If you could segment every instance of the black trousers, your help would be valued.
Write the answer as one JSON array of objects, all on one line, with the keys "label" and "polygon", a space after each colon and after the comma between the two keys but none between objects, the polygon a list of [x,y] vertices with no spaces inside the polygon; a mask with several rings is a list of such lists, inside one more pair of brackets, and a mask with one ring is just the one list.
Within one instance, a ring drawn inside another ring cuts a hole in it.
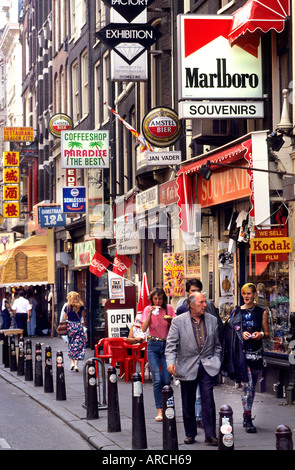
[{"label": "black trousers", "polygon": [[196,379],[192,381],[180,381],[181,387],[182,406],[183,416],[183,420],[185,431],[187,437],[195,437],[197,434],[195,411],[195,406],[197,385],[199,384],[200,388],[203,425],[206,439],[210,437],[216,437],[216,410],[213,391],[213,388],[216,383],[216,377],[211,377],[205,370],[200,362],[198,373]]}]

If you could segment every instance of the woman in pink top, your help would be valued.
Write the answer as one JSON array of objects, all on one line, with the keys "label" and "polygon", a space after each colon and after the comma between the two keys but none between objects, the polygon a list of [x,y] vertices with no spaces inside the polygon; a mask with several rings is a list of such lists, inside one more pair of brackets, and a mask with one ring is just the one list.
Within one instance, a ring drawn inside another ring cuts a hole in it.
[{"label": "woman in pink top", "polygon": [[161,288],[154,288],[151,292],[149,298],[152,305],[145,308],[142,315],[142,331],[144,332],[149,329],[150,340],[148,341],[147,354],[150,370],[153,378],[153,387],[155,402],[158,413],[155,421],[162,421],[162,388],[166,385],[170,385],[171,377],[167,370],[165,355],[166,340],[171,322],[172,318],[176,316],[175,312],[171,305],[167,305],[167,297],[164,290]]}]

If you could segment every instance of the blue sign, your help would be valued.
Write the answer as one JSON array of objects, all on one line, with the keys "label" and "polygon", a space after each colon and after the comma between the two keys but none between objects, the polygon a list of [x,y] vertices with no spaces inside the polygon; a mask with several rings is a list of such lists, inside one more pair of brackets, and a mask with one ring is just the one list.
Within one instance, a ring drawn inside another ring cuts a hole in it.
[{"label": "blue sign", "polygon": [[86,187],[62,187],[62,203],[63,213],[82,213],[86,212]]},{"label": "blue sign", "polygon": [[45,228],[45,227],[49,228],[56,227],[61,227],[65,226],[66,222],[66,214],[61,213],[61,206],[45,206],[39,208],[39,214],[40,226]]}]

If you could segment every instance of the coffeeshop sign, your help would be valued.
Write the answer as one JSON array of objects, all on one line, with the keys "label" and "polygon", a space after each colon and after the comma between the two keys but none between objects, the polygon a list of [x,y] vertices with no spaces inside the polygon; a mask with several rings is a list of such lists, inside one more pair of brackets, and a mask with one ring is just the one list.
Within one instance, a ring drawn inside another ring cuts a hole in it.
[{"label": "coffeeshop sign", "polygon": [[181,100],[213,99],[232,100],[242,99],[247,100],[262,98],[263,94],[262,83],[262,71],[261,44],[256,52],[250,53],[235,45],[231,47],[228,38],[232,23],[232,16],[202,15],[179,15],[178,19],[179,43],[179,76],[180,96]]},{"label": "coffeeshop sign", "polygon": [[70,130],[70,131],[61,131],[62,159],[62,168],[109,168],[109,131],[101,130],[88,131]]}]

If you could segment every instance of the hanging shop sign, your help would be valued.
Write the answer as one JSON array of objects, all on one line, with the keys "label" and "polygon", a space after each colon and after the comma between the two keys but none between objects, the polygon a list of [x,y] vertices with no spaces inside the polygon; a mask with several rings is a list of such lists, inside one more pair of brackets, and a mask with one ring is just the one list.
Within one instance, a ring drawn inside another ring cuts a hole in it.
[{"label": "hanging shop sign", "polygon": [[164,289],[167,296],[176,297],[183,297],[185,294],[185,287],[184,264],[184,253],[164,253],[163,256],[164,285]]},{"label": "hanging shop sign", "polygon": [[96,251],[95,248],[95,240],[89,240],[91,241],[87,241],[74,244],[74,262],[75,268],[79,268],[86,267],[90,266],[91,262]]},{"label": "hanging shop sign", "polygon": [[13,141],[17,142],[26,141],[34,141],[34,128],[30,127],[4,127],[3,130],[3,141]]},{"label": "hanging shop sign", "polygon": [[62,131],[61,134],[62,160],[62,168],[109,168],[109,131],[83,131],[74,130],[70,131]]},{"label": "hanging shop sign", "polygon": [[283,228],[281,229],[273,229],[255,230],[255,238],[251,239],[250,242],[251,252],[257,255],[257,262],[271,262],[288,261],[288,253],[292,252],[293,249],[292,244],[292,237],[287,237],[288,230]]},{"label": "hanging shop sign", "polygon": [[257,99],[263,97],[262,78],[262,68],[261,45],[252,53],[237,46],[231,46],[228,39],[232,25],[232,16],[208,15],[178,15],[179,44],[179,92],[180,100],[191,99],[203,99],[207,100],[218,99],[226,100],[231,99]]},{"label": "hanging shop sign", "polygon": [[3,153],[3,163],[4,167],[18,167],[20,162],[19,152],[15,152],[7,151]]},{"label": "hanging shop sign", "polygon": [[182,159],[180,151],[155,152],[147,151],[145,152],[146,158],[146,162],[148,166],[161,165],[175,165],[181,163]]},{"label": "hanging shop sign", "polygon": [[3,163],[4,167],[3,172],[3,212],[4,218],[19,218],[20,214],[20,206],[19,202],[20,194],[19,188],[20,176],[19,166],[20,160],[19,152],[4,152],[3,157]]},{"label": "hanging shop sign", "polygon": [[86,187],[62,187],[62,213],[82,213],[86,212]]},{"label": "hanging shop sign", "polygon": [[106,5],[111,8],[114,8],[126,21],[131,22],[141,13],[155,1],[153,0],[103,0]]},{"label": "hanging shop sign", "polygon": [[182,131],[182,126],[181,122],[178,118],[177,113],[173,110],[169,108],[163,107],[154,108],[147,113],[144,118],[142,124],[142,129],[144,136],[148,142],[159,147],[168,147],[176,143],[180,138]]},{"label": "hanging shop sign", "polygon": [[48,228],[61,227],[65,226],[66,222],[66,214],[62,213],[61,210],[61,206],[55,205],[49,205],[47,206],[41,206],[39,209],[39,216],[40,226],[43,227]]},{"label": "hanging shop sign", "polygon": [[228,102],[212,101],[208,102],[198,101],[184,101],[179,103],[179,115],[180,119],[191,119],[220,118],[220,117],[229,119],[240,118],[246,119],[247,118],[255,119],[264,117],[264,106],[263,102],[249,101],[236,101]]},{"label": "hanging shop sign", "polygon": [[115,51],[123,60],[129,64],[131,64],[138,58],[163,35],[159,31],[148,24],[140,23],[109,23],[108,25],[96,33],[97,38],[103,42],[107,47]]},{"label": "hanging shop sign", "polygon": [[49,122],[49,130],[51,134],[55,137],[60,138],[61,136],[61,131],[65,131],[72,130],[73,128],[73,121],[68,115],[60,113],[62,114],[56,114],[52,116]]}]

